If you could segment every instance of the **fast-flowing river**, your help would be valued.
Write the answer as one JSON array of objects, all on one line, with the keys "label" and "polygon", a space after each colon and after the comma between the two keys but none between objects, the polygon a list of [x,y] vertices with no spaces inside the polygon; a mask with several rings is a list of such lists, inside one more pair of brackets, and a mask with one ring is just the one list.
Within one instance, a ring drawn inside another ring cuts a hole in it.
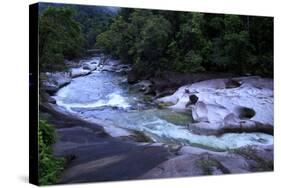
[{"label": "fast-flowing river", "polygon": [[87,120],[96,122],[98,120],[103,123],[106,130],[119,131],[123,129],[131,131],[139,131],[143,133],[151,139],[156,142],[179,144],[183,145],[190,144],[202,147],[206,147],[221,150],[237,148],[242,146],[251,145],[265,145],[273,143],[273,136],[261,133],[230,133],[219,136],[207,136],[194,134],[187,129],[186,124],[192,121],[191,112],[178,112],[167,109],[160,109],[155,105],[147,101],[145,96],[144,96],[126,82],[126,76],[115,72],[102,71],[102,65],[97,70],[86,76],[74,78],[70,84],[60,89],[54,97],[58,105],[64,108],[68,111],[74,113]]}]

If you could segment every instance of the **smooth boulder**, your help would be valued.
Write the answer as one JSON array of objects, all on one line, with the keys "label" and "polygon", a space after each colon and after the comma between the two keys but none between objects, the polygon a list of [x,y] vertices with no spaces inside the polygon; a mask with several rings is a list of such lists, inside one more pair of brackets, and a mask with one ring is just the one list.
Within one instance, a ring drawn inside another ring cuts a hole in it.
[{"label": "smooth boulder", "polygon": [[72,68],[71,71],[71,77],[74,78],[81,76],[83,76],[87,75],[91,73],[91,70],[83,69],[83,67],[79,67],[81,68]]},{"label": "smooth boulder", "polygon": [[180,177],[206,175],[212,175],[255,172],[268,171],[273,171],[273,145],[261,147],[259,146],[243,147],[238,149],[222,152],[218,152],[191,146],[185,146],[181,148],[178,152],[178,156],[163,162],[140,177],[138,179],[161,178]]},{"label": "smooth boulder", "polygon": [[50,94],[54,94],[56,92],[62,87],[70,83],[71,81],[71,73],[67,72],[57,72],[51,73],[47,72],[45,73],[41,73],[40,77],[42,80],[42,87],[46,92]]},{"label": "smooth boulder", "polygon": [[[216,79],[199,82],[181,87],[172,95],[158,99],[158,102],[173,104],[167,107],[170,108],[180,110],[192,109],[192,115],[195,123],[189,124],[189,128],[195,133],[202,134],[221,134],[227,132],[262,132],[270,134],[273,134],[273,80],[254,76],[252,77],[243,77],[227,79]],[[198,98],[193,97],[193,102],[191,99],[192,94]]]}]

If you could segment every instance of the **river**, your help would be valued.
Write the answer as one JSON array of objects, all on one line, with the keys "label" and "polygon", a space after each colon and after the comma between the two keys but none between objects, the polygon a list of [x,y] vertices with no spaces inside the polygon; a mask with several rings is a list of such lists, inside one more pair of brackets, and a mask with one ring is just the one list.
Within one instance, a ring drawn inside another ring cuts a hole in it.
[{"label": "river", "polygon": [[[248,145],[269,145],[273,143],[273,136],[261,133],[229,133],[218,136],[209,136],[193,134],[186,126],[188,123],[193,121],[192,116],[190,111],[183,112],[179,112],[168,109],[163,109],[159,108],[149,100],[143,94],[127,83],[126,76],[119,73],[106,71],[102,71],[102,64],[97,69],[87,76],[78,77],[73,79],[70,84],[62,88],[56,93],[54,97],[58,106],[60,106],[66,110],[90,121],[96,122],[98,119],[102,123],[106,130],[116,131],[125,130],[141,132],[155,142],[159,142],[169,144],[176,144],[185,145],[189,144],[201,147],[211,148],[215,150],[224,150],[237,148]],[[97,62],[100,58],[96,58]]]}]

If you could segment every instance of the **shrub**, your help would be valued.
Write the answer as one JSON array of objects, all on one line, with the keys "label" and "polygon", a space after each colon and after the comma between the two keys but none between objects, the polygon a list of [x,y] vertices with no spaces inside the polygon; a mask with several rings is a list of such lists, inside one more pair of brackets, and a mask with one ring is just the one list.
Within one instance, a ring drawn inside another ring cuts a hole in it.
[{"label": "shrub", "polygon": [[56,183],[62,171],[65,164],[65,159],[63,158],[58,158],[53,156],[52,145],[53,144],[55,143],[56,137],[54,128],[47,123],[46,121],[40,120],[39,123],[38,142],[39,140],[39,184],[42,185],[46,185]]}]

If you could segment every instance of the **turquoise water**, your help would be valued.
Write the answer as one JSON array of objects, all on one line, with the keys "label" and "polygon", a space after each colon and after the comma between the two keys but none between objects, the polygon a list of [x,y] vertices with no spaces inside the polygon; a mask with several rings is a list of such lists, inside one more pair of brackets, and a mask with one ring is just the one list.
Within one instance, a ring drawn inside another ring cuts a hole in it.
[{"label": "turquoise water", "polygon": [[199,145],[221,150],[237,148],[242,146],[251,145],[265,145],[273,143],[273,136],[260,133],[241,133],[225,134],[219,137],[213,136],[196,135],[189,131],[186,125],[192,121],[192,117],[190,112],[179,112],[167,109],[159,109],[152,103],[147,102],[142,94],[137,92],[126,83],[126,76],[112,72],[100,71],[98,70],[89,75],[73,79],[71,83],[58,91],[55,97],[58,105],[73,113],[77,114],[86,120],[97,119],[101,121],[108,122],[112,125],[121,128],[138,131],[142,132],[156,142],[179,144],[183,145],[190,144]]}]

